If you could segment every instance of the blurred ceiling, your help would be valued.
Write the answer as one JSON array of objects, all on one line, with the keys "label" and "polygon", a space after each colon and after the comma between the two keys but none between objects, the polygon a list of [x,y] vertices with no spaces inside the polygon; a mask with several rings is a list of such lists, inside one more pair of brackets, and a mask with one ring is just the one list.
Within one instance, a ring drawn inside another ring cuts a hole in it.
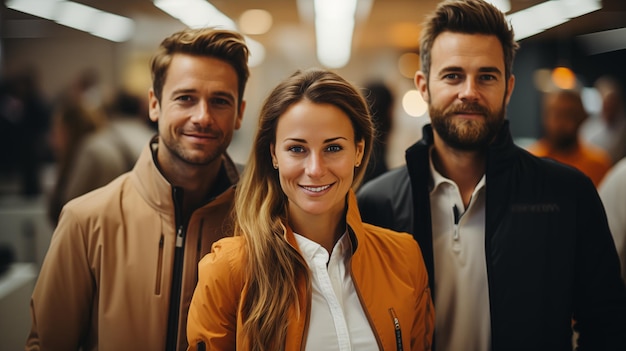
[{"label": "blurred ceiling", "polygon": [[[356,24],[353,47],[354,51],[396,47],[416,44],[419,26],[425,14],[431,11],[439,1],[433,0],[373,0],[370,14],[366,21]],[[273,17],[273,27],[267,34],[251,36],[269,48],[281,45],[281,41],[302,39],[314,41],[314,26],[301,18],[298,11],[297,0],[211,0],[214,6],[228,16],[235,20],[247,9],[259,8],[269,11]],[[138,22],[133,41],[152,45],[163,37],[163,33],[170,33],[172,27],[181,26],[179,22],[153,5],[152,0],[74,0],[80,3],[106,11],[134,19]],[[602,0],[603,9],[574,19],[569,22],[525,40],[538,40],[569,37],[611,29],[626,27],[626,0]],[[47,36],[65,36],[77,31],[1,6],[0,19],[3,25],[2,37],[20,37],[19,30],[28,31],[24,37],[33,37],[40,33]],[[543,2],[540,0],[511,0],[511,13]],[[36,24],[35,28],[27,25],[29,19]]]}]

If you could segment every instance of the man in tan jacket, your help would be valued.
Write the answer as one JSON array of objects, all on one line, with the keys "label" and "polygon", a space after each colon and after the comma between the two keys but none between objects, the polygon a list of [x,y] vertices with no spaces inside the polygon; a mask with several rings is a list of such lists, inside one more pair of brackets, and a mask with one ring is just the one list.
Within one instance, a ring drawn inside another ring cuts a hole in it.
[{"label": "man in tan jacket", "polygon": [[235,165],[226,153],[234,132],[240,127],[245,105],[242,97],[249,73],[247,65],[248,51],[243,38],[239,34],[224,30],[203,29],[178,32],[164,40],[152,61],[153,86],[149,94],[150,118],[158,123],[159,133],[146,147],[132,170],[103,187],[71,201],[63,209],[31,300],[32,328],[26,344],[26,350],[183,350],[187,347],[185,335],[187,312],[197,279],[197,262],[209,251],[213,242],[231,233],[230,215],[238,173]]}]

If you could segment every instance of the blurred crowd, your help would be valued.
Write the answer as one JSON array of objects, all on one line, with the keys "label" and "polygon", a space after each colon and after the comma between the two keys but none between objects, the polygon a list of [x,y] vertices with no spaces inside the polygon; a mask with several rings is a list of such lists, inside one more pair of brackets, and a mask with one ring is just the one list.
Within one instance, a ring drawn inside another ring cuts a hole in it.
[{"label": "blurred crowd", "polygon": [[[83,70],[60,95],[50,99],[41,94],[37,70],[30,68],[25,69],[8,75],[0,83],[0,164],[0,175],[5,179],[17,179],[17,189],[5,189],[6,192],[17,192],[26,197],[44,196],[47,200],[50,223],[55,225],[63,204],[76,197],[106,184],[133,166],[141,150],[152,136],[156,134],[156,128],[148,118],[146,97],[139,97],[122,89],[106,96],[101,87],[99,73],[93,69]],[[46,189],[43,170],[47,167],[52,169],[51,188]]]}]

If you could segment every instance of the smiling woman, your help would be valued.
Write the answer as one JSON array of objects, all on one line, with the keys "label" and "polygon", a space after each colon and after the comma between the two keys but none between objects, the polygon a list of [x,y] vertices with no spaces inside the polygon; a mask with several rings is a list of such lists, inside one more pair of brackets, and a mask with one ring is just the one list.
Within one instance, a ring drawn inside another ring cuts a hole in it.
[{"label": "smiling woman", "polygon": [[236,237],[219,241],[199,265],[199,281],[189,311],[188,338],[190,348],[260,350],[328,349],[389,350],[429,350],[432,337],[433,313],[427,276],[418,245],[411,236],[364,224],[361,220],[353,190],[363,178],[371,148],[373,129],[367,105],[356,88],[334,73],[323,70],[310,70],[296,73],[281,83],[271,92],[262,109],[252,152],[236,194]]}]

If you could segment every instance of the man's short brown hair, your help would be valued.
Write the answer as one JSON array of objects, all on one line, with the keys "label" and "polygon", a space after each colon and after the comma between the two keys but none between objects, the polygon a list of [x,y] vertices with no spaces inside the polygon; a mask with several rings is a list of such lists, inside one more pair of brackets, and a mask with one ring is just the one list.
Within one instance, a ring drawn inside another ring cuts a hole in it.
[{"label": "man's short brown hair", "polygon": [[223,60],[231,65],[236,71],[238,78],[238,99],[239,105],[243,98],[244,89],[249,76],[248,61],[249,52],[244,39],[240,34],[232,31],[209,28],[203,28],[201,29],[188,29],[175,33],[163,40],[157,52],[152,58],[151,65],[153,88],[154,93],[158,101],[161,101],[162,91],[167,74],[173,55],[177,53],[211,57]]},{"label": "man's short brown hair", "polygon": [[491,4],[482,0],[450,0],[440,3],[435,11],[427,17],[423,25],[420,41],[420,49],[421,69],[428,80],[431,63],[431,50],[436,37],[446,31],[455,33],[495,35],[502,45],[505,64],[505,76],[507,80],[511,76],[514,58],[516,51],[519,46],[514,39],[514,32],[503,13]]}]

